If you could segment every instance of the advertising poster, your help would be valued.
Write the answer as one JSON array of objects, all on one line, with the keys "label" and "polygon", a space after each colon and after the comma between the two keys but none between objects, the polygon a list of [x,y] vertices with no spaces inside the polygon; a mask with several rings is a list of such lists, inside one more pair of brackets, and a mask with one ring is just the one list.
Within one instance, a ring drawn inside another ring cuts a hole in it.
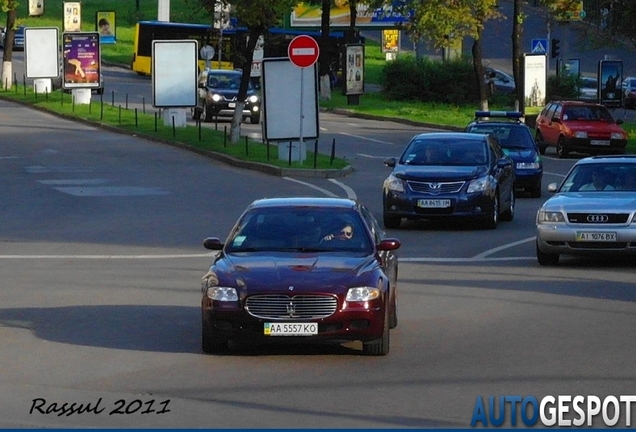
[{"label": "advertising poster", "polygon": [[599,63],[599,69],[600,103],[608,107],[620,107],[622,104],[622,99],[623,93],[621,90],[622,86],[623,64],[621,60],[601,60]]},{"label": "advertising poster", "polygon": [[63,43],[63,86],[65,89],[80,88],[98,88],[100,85],[100,70],[101,64],[100,53],[99,34],[96,32],[90,32],[84,33],[79,32],[75,33],[64,33],[62,37]]},{"label": "advertising poster", "polygon": [[364,44],[351,44],[345,46],[345,57],[346,61],[345,66],[345,82],[343,88],[343,94],[348,95],[364,94]]},{"label": "advertising poster", "polygon": [[[386,6],[375,9],[358,2],[356,8],[356,27],[365,28],[384,28],[408,21],[408,17],[404,16],[391,6]],[[291,27],[320,27],[321,23],[321,15],[322,11],[320,3],[314,4],[307,2],[300,2],[292,11],[290,22]],[[351,14],[348,0],[335,0],[332,4],[330,12],[331,26],[336,27],[345,27],[350,25]]]},{"label": "advertising poster", "polygon": [[577,76],[581,74],[580,67],[580,59],[569,59],[565,64],[564,69],[565,67],[565,72],[568,74]]},{"label": "advertising poster", "polygon": [[28,6],[29,8],[29,16],[40,16],[44,14],[44,0],[29,0]]},{"label": "advertising poster", "polygon": [[81,2],[64,2],[63,32],[81,31]]},{"label": "advertising poster", "polygon": [[399,52],[399,41],[400,33],[399,29],[383,29],[382,32],[382,53],[395,53]]},{"label": "advertising poster", "polygon": [[545,106],[546,102],[547,80],[547,56],[544,54],[526,54],[524,57],[524,104],[525,112],[535,113]]},{"label": "advertising poster", "polygon": [[100,43],[105,44],[111,44],[116,43],[116,30],[115,11],[96,11],[95,26],[95,31],[99,32],[100,38]]}]

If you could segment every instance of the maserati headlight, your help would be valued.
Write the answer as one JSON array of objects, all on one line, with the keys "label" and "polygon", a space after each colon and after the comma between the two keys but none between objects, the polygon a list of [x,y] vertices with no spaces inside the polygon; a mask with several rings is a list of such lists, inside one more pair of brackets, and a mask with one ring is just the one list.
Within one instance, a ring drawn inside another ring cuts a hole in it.
[{"label": "maserati headlight", "polygon": [[351,302],[361,302],[368,301],[376,299],[380,297],[380,291],[378,288],[370,287],[355,287],[348,290],[346,297],[346,301]]},{"label": "maserati headlight", "polygon": [[214,286],[207,289],[207,296],[212,300],[220,301],[225,302],[233,302],[238,301],[238,296],[237,292],[235,288]]},{"label": "maserati headlight", "polygon": [[404,184],[403,180],[402,180],[398,178],[393,175],[390,175],[385,181],[384,183],[387,189],[391,191],[399,192],[403,192],[405,191]]},{"label": "maserati headlight", "polygon": [[584,139],[588,138],[588,136],[587,132],[583,131],[577,131],[574,133],[574,137],[577,138]]},{"label": "maserati headlight", "polygon": [[565,222],[564,216],[563,216],[562,212],[540,210],[537,215],[537,223],[541,224],[542,223],[560,223]]},{"label": "maserati headlight", "polygon": [[251,103],[257,103],[258,101],[258,96],[254,95],[253,95],[249,97],[248,100]]},{"label": "maserati headlight", "polygon": [[472,180],[469,185],[467,191],[468,193],[472,193],[483,192],[489,189],[490,185],[490,176],[485,176],[487,177],[483,177],[476,179]]}]

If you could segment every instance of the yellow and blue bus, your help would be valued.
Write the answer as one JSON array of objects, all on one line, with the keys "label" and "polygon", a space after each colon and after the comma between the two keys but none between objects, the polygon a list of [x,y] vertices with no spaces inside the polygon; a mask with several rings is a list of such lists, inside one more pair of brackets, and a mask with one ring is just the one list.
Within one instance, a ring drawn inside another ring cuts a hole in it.
[{"label": "yellow and blue bus", "polygon": [[[216,50],[210,66],[219,69],[233,69],[234,65],[232,60],[235,50],[236,30],[224,30],[221,37],[220,30],[205,24],[180,23],[157,21],[141,21],[136,24],[134,37],[133,54],[131,69],[139,74],[150,75],[152,64],[152,41],[157,40],[185,40],[194,39],[198,41],[200,48],[208,44]],[[205,68],[205,60],[200,58],[199,64],[200,71]]]},{"label": "yellow and blue bus", "polygon": [[[245,28],[236,28],[220,30],[207,24],[179,23],[159,21],[141,21],[136,24],[131,69],[136,72],[143,75],[150,75],[152,63],[152,40],[181,40],[196,39],[199,44],[199,49],[207,44],[214,48],[214,55],[209,64],[209,68],[220,69],[233,69],[242,65],[236,64],[236,55],[246,43],[248,33]],[[283,57],[287,55],[287,46],[294,37],[301,34],[309,35],[319,40],[321,32],[272,28],[264,36],[263,57]],[[321,46],[321,50],[325,50],[332,58],[328,63],[339,62],[341,48],[344,43],[344,34],[340,32],[331,32],[327,46]],[[201,72],[206,66],[206,60],[199,58],[199,68]],[[253,74],[252,78],[258,78],[259,74]],[[258,69],[253,63],[253,71]],[[256,61],[256,52],[253,60]]]}]

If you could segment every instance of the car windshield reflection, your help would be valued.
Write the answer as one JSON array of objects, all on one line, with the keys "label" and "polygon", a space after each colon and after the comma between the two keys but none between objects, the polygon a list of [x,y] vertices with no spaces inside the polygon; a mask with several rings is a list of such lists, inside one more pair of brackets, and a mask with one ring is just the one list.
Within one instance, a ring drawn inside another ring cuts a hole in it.
[{"label": "car windshield reflection", "polygon": [[401,164],[408,165],[424,165],[465,166],[484,165],[487,160],[486,147],[483,142],[472,139],[468,140],[457,139],[451,140],[440,139],[434,140],[426,139],[428,140],[414,140],[405,151],[400,161]]},{"label": "car windshield reflection", "polygon": [[372,246],[369,235],[357,213],[352,211],[342,212],[335,212],[318,209],[294,208],[276,209],[261,209],[246,214],[242,219],[227,241],[225,251],[229,253],[250,252],[310,253],[326,252],[343,252],[372,253]]},{"label": "car windshield reflection", "polygon": [[605,164],[583,164],[574,168],[570,174],[564,181],[559,192],[597,192],[601,191],[636,192],[636,167],[632,164]]}]

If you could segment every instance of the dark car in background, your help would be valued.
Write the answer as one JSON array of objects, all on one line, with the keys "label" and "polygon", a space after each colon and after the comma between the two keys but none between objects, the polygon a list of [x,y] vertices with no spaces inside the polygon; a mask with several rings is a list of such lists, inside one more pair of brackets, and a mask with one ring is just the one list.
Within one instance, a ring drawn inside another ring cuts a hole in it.
[{"label": "dark car in background", "polygon": [[636,77],[626,77],[623,81],[622,85],[624,105],[626,109],[636,109]]},{"label": "dark car in background", "polygon": [[626,255],[636,256],[636,176],[636,155],[590,156],[576,162],[559,186],[555,183],[548,185],[548,191],[554,193],[540,208],[536,217],[537,234],[536,239],[536,254],[540,265],[556,265],[561,255],[585,255],[589,256]]},{"label": "dark car in background", "polygon": [[514,111],[475,111],[475,119],[465,128],[466,132],[481,133],[487,133],[494,137],[502,148],[504,153],[512,159],[515,165],[515,188],[524,190],[534,197],[541,197],[543,169],[543,164],[531,130],[526,124],[522,122],[523,113]]},{"label": "dark car in background", "polygon": [[536,133],[535,140],[542,155],[548,147],[555,147],[557,156],[561,158],[565,157],[572,151],[590,154],[624,154],[627,143],[628,135],[620,126],[624,121],[620,119],[616,120],[605,106],[597,103],[572,100],[556,100],[548,103],[539,114],[536,121]]},{"label": "dark car in background", "polygon": [[[22,25],[16,28],[14,37],[13,50],[20,51],[24,50],[25,42],[25,30],[26,26]],[[0,46],[4,48],[7,29],[5,26],[0,33]]]},{"label": "dark car in background", "polygon": [[488,134],[454,132],[421,133],[412,138],[399,159],[391,158],[385,160],[383,164],[394,169],[383,184],[383,219],[385,228],[399,228],[403,218],[414,219],[462,218],[477,221],[483,228],[496,229],[500,218],[508,221],[513,219],[515,206],[515,173],[512,159],[506,155],[496,140]]},{"label": "dark car in background", "polygon": [[[194,120],[198,120],[202,118],[205,122],[210,122],[219,117],[232,117],[234,114],[242,75],[242,71],[238,70],[210,69],[206,69],[200,73],[198,80],[198,105],[193,109],[192,114]],[[261,116],[261,98],[250,80],[248,87],[245,103],[242,114],[243,119],[249,119],[251,124],[259,124]]]},{"label": "dark car in background", "polygon": [[396,251],[400,246],[399,240],[387,237],[367,208],[353,200],[338,198],[271,198],[253,201],[239,218],[225,242],[213,237],[204,240],[204,248],[220,251],[202,280],[202,350],[207,353],[215,353],[229,349],[228,342],[283,343],[288,344],[362,342],[363,354],[379,356],[388,354],[390,346],[389,330],[397,326],[397,287],[398,265]]}]

